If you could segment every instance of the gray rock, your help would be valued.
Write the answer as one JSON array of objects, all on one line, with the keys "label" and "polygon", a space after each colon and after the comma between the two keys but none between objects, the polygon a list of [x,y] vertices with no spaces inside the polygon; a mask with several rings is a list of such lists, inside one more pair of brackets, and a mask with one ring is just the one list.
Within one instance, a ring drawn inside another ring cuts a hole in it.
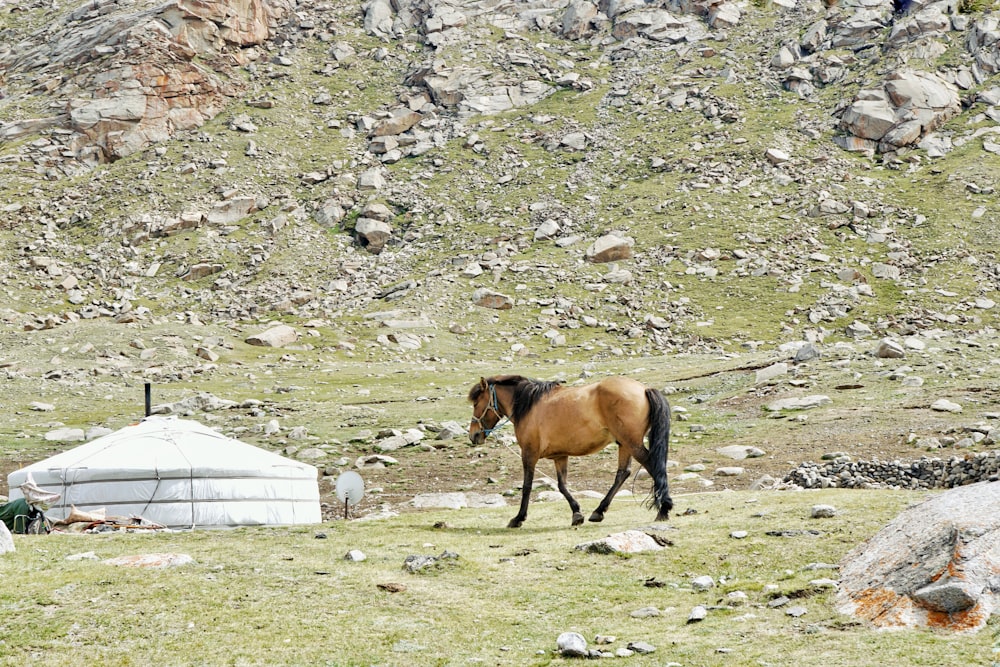
[{"label": "gray rock", "polygon": [[86,437],[85,431],[79,428],[61,427],[48,432],[43,436],[47,441],[72,442],[83,441]]},{"label": "gray rock", "polygon": [[568,657],[586,657],[588,654],[587,643],[583,636],[575,632],[563,632],[557,638],[556,644],[558,652],[562,655]]},{"label": "gray rock", "polygon": [[702,605],[696,605],[691,611],[687,619],[688,624],[702,621],[707,617],[708,611],[706,607]]},{"label": "gray rock", "polygon": [[793,358],[794,363],[803,363],[814,359],[821,358],[821,351],[811,343],[807,343],[800,347]]},{"label": "gray rock", "polygon": [[409,502],[414,508],[429,509],[440,508],[449,509],[503,507],[507,505],[506,501],[501,494],[483,494],[464,492],[450,492],[446,493],[435,493],[419,494]]},{"label": "gray rock", "polygon": [[1000,571],[1000,482],[985,482],[953,489],[905,510],[874,536],[848,553],[840,563],[840,588],[837,595],[837,609],[882,627],[911,627],[930,626],[962,632],[974,632],[983,628],[1000,601],[995,572]]},{"label": "gray rock", "polygon": [[811,518],[831,518],[836,516],[837,512],[836,508],[830,505],[820,504],[812,506],[810,513]]},{"label": "gray rock", "polygon": [[294,342],[298,340],[298,334],[295,329],[288,325],[283,324],[279,324],[259,333],[249,336],[245,341],[248,345],[274,347],[279,348]]},{"label": "gray rock", "polygon": [[472,296],[472,300],[475,305],[482,307],[500,310],[508,310],[513,308],[514,302],[513,298],[486,288],[480,288],[475,290]]},{"label": "gray rock", "polygon": [[346,555],[345,553],[344,559],[351,562],[362,562],[366,560],[366,555],[360,550],[350,550]]},{"label": "gray rock", "polygon": [[455,421],[445,421],[442,425],[436,436],[436,439],[441,440],[446,440],[463,437],[467,435],[468,431],[467,427]]},{"label": "gray rock", "polygon": [[771,403],[766,405],[765,409],[771,412],[779,412],[785,410],[805,410],[814,408],[831,403],[831,399],[825,395],[811,395],[811,396],[780,399]]},{"label": "gray rock", "polygon": [[355,233],[359,242],[365,249],[374,254],[379,254],[384,248],[386,244],[392,236],[392,227],[387,221],[366,217],[362,217],[357,220],[355,227]]},{"label": "gray rock", "polygon": [[379,469],[398,464],[398,460],[392,457],[384,455],[367,455],[356,458],[355,467],[360,469],[371,468]]},{"label": "gray rock", "polygon": [[886,358],[899,359],[905,357],[905,350],[902,344],[892,339],[882,339],[873,354],[878,358]]},{"label": "gray rock", "polygon": [[702,575],[693,579],[691,583],[693,589],[697,591],[704,591],[715,587],[716,584],[714,579],[708,575]]},{"label": "gray rock", "polygon": [[755,377],[755,384],[761,384],[781,376],[787,374],[789,368],[787,363],[783,362],[779,362],[761,369],[757,369]]},{"label": "gray rock", "polygon": [[408,555],[404,561],[403,568],[411,573],[415,573],[432,568],[439,568],[450,565],[454,565],[459,558],[457,553],[446,551],[437,556],[431,555]]},{"label": "gray rock", "polygon": [[765,451],[753,446],[737,445],[731,445],[715,449],[716,453],[734,460],[741,460],[749,458],[758,458],[766,455]]},{"label": "gray rock", "polygon": [[613,234],[608,234],[601,237],[588,247],[585,254],[587,260],[594,263],[601,263],[624,260],[630,258],[632,254],[631,250],[634,240],[628,237],[624,237]]},{"label": "gray rock", "polygon": [[661,612],[657,607],[651,606],[647,606],[634,610],[629,614],[633,618],[648,618],[661,616]]},{"label": "gray rock", "polygon": [[606,554],[615,553],[636,553],[644,551],[661,551],[664,547],[651,536],[644,532],[636,530],[629,530],[621,533],[616,533],[600,540],[578,544],[574,548],[585,552]]},{"label": "gray rock", "polygon": [[640,641],[633,642],[629,642],[627,646],[628,649],[636,653],[643,654],[650,654],[655,652],[656,648],[652,645],[646,642]]},{"label": "gray rock", "polygon": [[958,413],[962,412],[962,406],[959,404],[946,399],[938,399],[931,404],[930,409],[935,411],[942,412]]}]

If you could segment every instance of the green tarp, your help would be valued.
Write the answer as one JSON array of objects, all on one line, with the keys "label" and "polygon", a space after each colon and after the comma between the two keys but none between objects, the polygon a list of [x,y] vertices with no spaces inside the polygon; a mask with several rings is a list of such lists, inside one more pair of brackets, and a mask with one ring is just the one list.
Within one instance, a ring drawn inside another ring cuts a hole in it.
[{"label": "green tarp", "polygon": [[6,525],[11,533],[16,533],[23,534],[27,533],[29,525],[35,513],[24,499],[21,498],[0,506],[0,518]]}]

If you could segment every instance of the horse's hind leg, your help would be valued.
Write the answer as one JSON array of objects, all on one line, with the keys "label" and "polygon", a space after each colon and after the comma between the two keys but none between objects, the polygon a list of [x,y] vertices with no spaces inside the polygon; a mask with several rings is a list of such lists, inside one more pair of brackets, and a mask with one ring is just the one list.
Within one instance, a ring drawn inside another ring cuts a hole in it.
[{"label": "horse's hind leg", "polygon": [[568,469],[568,457],[561,457],[554,460],[557,478],[558,489],[567,500],[572,511],[572,526],[583,524],[583,517],[578,503],[569,491],[566,485],[566,481]]},{"label": "horse's hind leg", "polygon": [[619,445],[619,458],[618,467],[614,481],[608,492],[588,519],[592,522],[600,522],[604,520],[604,515],[618,491],[630,475],[630,468],[631,450],[626,446]]}]

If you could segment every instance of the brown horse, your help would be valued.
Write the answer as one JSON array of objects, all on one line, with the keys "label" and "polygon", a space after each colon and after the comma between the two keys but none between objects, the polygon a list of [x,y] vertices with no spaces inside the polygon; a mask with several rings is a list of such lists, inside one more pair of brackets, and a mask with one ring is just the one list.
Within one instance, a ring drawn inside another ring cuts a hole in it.
[{"label": "brown horse", "polygon": [[[580,387],[566,387],[559,383],[534,380],[517,375],[502,375],[482,379],[469,392],[468,399],[473,405],[473,417],[468,431],[473,444],[482,444],[504,417],[512,422],[521,451],[523,482],[520,510],[507,526],[513,528],[520,527],[526,517],[535,468],[539,459],[546,458],[554,462],[559,490],[569,503],[572,511],[572,526],[584,522],[579,505],[566,486],[568,457],[595,454],[614,441],[619,445],[618,469],[612,486],[588,520],[601,522],[614,497],[630,474],[630,464],[632,457],[650,473],[654,486],[650,504],[657,509],[657,520],[666,520],[673,504],[669,494],[666,468],[670,421],[670,408],[664,396],[657,390],[625,377],[612,377]],[[649,450],[642,442],[649,431]]]}]

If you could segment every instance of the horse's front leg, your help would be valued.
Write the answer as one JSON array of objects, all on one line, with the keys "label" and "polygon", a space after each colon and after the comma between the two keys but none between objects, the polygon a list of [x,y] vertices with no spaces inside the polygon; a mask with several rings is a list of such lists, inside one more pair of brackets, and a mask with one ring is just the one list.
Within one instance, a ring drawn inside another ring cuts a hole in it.
[{"label": "horse's front leg", "polygon": [[574,526],[582,524],[584,519],[580,511],[580,507],[578,503],[568,490],[566,483],[568,468],[568,457],[561,457],[554,460],[555,467],[557,475],[557,482],[559,490],[569,503],[572,513],[572,525]]},{"label": "horse's front leg", "polygon": [[537,462],[537,458],[522,454],[523,477],[521,502],[519,512],[508,524],[508,528],[520,528],[526,518],[530,496],[532,491],[534,471]]}]

